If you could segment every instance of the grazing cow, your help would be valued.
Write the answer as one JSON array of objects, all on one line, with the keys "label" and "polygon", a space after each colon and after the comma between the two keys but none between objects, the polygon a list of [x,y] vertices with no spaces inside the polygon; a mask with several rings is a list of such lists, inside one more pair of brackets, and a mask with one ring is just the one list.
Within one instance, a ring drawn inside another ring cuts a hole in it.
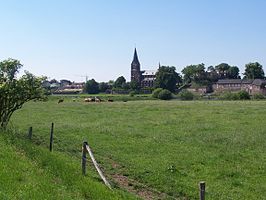
[{"label": "grazing cow", "polygon": [[59,99],[58,102],[58,104],[61,103],[65,102],[64,101],[64,99]]},{"label": "grazing cow", "polygon": [[113,102],[115,100],[111,99],[106,100],[109,102]]},{"label": "grazing cow", "polygon": [[101,102],[102,100],[98,97],[93,98],[95,99],[95,102]]},{"label": "grazing cow", "polygon": [[86,98],[85,97],[84,102],[93,102],[96,101],[92,98]]}]

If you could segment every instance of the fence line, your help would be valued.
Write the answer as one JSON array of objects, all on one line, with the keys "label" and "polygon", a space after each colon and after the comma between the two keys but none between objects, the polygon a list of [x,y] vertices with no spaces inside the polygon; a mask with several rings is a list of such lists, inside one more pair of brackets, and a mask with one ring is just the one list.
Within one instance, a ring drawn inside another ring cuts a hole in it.
[{"label": "fence line", "polygon": [[[82,174],[85,175],[86,173],[86,163],[87,159],[86,154],[88,152],[91,159],[99,175],[107,187],[112,190],[112,188],[110,184],[104,175],[98,164],[96,160],[88,143],[87,142],[83,142],[82,155]],[[201,200],[205,200],[205,196],[206,184],[203,180],[199,184],[199,199]],[[50,139],[50,151],[52,151],[53,139],[54,127],[54,123],[51,124]],[[32,137],[33,128],[31,127],[29,127],[28,134],[28,138],[31,139]]]},{"label": "fence line", "polygon": [[99,167],[99,166],[92,152],[90,147],[89,147],[88,143],[86,143],[86,147],[87,151],[88,152],[93,163],[98,173],[105,184],[109,189],[113,189],[112,188],[110,184],[107,180],[103,173]]}]

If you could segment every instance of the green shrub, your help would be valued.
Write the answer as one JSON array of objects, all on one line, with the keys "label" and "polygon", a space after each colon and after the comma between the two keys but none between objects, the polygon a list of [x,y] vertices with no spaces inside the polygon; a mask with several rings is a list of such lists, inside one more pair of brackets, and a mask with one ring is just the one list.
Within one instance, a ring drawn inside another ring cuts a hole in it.
[{"label": "green shrub", "polygon": [[250,96],[248,92],[246,91],[241,91],[236,93],[228,92],[224,93],[222,97],[222,99],[227,100],[249,100],[250,98]]},{"label": "green shrub", "polygon": [[194,98],[194,94],[191,92],[187,90],[183,90],[180,92],[180,96],[181,100],[193,100]]},{"label": "green shrub", "polygon": [[237,94],[238,93],[226,92],[222,94],[221,98],[225,100],[238,100],[239,98]]},{"label": "green shrub", "polygon": [[239,100],[249,100],[250,98],[250,96],[248,92],[246,91],[241,91],[237,93]]},{"label": "green shrub", "polygon": [[159,93],[163,90],[162,88],[159,88],[155,89],[152,93],[152,97],[154,98],[158,98]]},{"label": "green shrub", "polygon": [[254,94],[253,97],[253,99],[257,100],[264,99],[265,99],[265,96],[262,94]]},{"label": "green shrub", "polygon": [[165,89],[163,89],[163,91],[162,89],[158,95],[158,98],[162,100],[168,100],[172,99],[172,94],[169,90]]},{"label": "green shrub", "polygon": [[129,94],[130,97],[134,97],[137,93],[136,91],[131,91]]}]

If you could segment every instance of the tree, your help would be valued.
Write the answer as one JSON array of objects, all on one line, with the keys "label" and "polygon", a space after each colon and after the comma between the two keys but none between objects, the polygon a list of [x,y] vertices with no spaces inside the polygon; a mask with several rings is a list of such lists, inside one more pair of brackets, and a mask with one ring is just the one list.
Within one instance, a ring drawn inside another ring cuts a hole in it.
[{"label": "tree", "polygon": [[219,79],[219,75],[215,68],[213,66],[209,66],[207,70],[207,80],[208,80],[210,84],[217,82]]},{"label": "tree", "polygon": [[130,88],[130,83],[128,82],[126,82],[122,84],[122,89],[127,90],[131,89]]},{"label": "tree", "polygon": [[85,91],[89,94],[98,94],[99,92],[99,86],[98,81],[97,83],[94,79],[90,79],[92,80],[87,81],[85,85]]},{"label": "tree", "polygon": [[215,67],[216,70],[219,75],[220,80],[221,79],[223,79],[227,78],[228,71],[230,67],[230,65],[226,63],[222,63],[216,66]]},{"label": "tree", "polygon": [[130,83],[130,89],[133,90],[138,91],[140,89],[140,85],[136,80],[132,80]]},{"label": "tree", "polygon": [[253,63],[250,63],[245,65],[245,69],[244,78],[247,79],[260,79],[264,78],[264,73],[263,66],[257,62]]},{"label": "tree", "polygon": [[181,78],[177,72],[174,70],[176,70],[175,67],[171,66],[173,67],[165,66],[160,66],[156,74],[155,87],[157,88],[161,88],[169,90],[172,92],[174,92],[176,88],[176,84],[181,82]]},{"label": "tree", "polygon": [[109,90],[109,86],[108,83],[102,82],[100,83],[99,84],[99,91],[104,93],[104,91],[105,93],[108,88]]},{"label": "tree", "polygon": [[44,82],[44,77],[37,77],[27,71],[21,78],[17,78],[17,74],[19,70],[23,65],[18,60],[12,59],[8,59],[0,62],[0,95],[1,93],[0,100],[0,128],[6,129],[11,116],[14,112],[22,107],[24,103],[34,99],[43,99],[45,91],[42,85],[43,80]]},{"label": "tree", "polygon": [[193,82],[198,83],[202,83],[207,80],[206,79],[205,65],[202,63],[203,64],[194,65],[190,65],[186,67],[182,70],[183,75],[184,73],[184,78],[185,82],[189,83]]},{"label": "tree", "polygon": [[52,79],[50,82],[50,84],[57,83],[58,83],[60,82],[55,79]]},{"label": "tree", "polygon": [[124,86],[122,85],[126,83],[126,79],[122,76],[121,76],[119,77],[118,77],[114,83],[114,87],[117,88],[121,88]]},{"label": "tree", "polygon": [[239,72],[239,68],[236,66],[230,66],[228,70],[227,77],[227,78],[232,79],[240,79]]}]

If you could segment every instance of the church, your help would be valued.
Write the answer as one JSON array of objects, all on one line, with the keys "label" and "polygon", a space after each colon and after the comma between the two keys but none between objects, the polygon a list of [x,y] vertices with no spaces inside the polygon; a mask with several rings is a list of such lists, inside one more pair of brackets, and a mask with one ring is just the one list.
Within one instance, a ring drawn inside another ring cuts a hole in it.
[{"label": "church", "polygon": [[131,64],[131,81],[136,81],[141,87],[142,88],[149,88],[154,87],[155,77],[157,70],[141,70],[141,66],[139,61],[136,48],[135,48],[133,60]]}]

